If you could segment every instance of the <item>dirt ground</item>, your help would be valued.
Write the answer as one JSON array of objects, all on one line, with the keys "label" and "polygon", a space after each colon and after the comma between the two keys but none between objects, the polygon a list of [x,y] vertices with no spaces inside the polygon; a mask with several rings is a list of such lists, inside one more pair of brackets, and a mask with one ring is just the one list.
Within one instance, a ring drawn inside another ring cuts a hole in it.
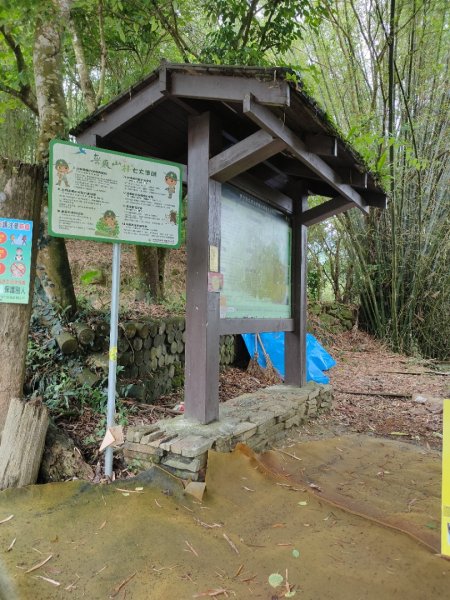
[{"label": "dirt ground", "polygon": [[287,450],[275,450],[258,458],[243,446],[228,454],[210,452],[205,495],[201,501],[185,494],[181,482],[156,468],[138,478],[107,485],[72,482],[29,487],[0,493],[0,542],[2,569],[0,597],[9,600],[36,600],[116,598],[120,600],[183,600],[205,597],[274,600],[296,597],[306,600],[381,600],[447,598],[449,586],[450,564],[435,554],[439,546],[440,480],[440,453],[401,442],[353,434],[345,436],[298,443]]}]

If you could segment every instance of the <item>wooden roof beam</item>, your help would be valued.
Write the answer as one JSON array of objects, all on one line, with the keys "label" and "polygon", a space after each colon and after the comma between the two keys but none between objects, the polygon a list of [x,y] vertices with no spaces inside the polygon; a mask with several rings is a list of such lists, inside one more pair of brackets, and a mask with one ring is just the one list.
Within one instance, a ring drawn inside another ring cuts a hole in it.
[{"label": "wooden roof beam", "polygon": [[308,151],[312,152],[320,156],[334,157],[338,157],[338,139],[334,136],[330,136],[323,134],[306,134],[303,138]]},{"label": "wooden roof beam", "polygon": [[309,152],[304,142],[293,132],[287,127],[267,108],[257,103],[251,94],[247,94],[243,103],[243,113],[247,116],[260,127],[275,137],[278,137],[286,143],[290,152],[299,160],[314,172],[342,196],[346,200],[355,204],[363,212],[367,214],[369,210],[367,205],[360,194],[353,189],[350,185],[342,183],[341,179],[335,171],[317,155]]},{"label": "wooden roof beam", "polygon": [[209,160],[209,175],[216,180],[223,183],[269,158],[283,150],[286,146],[286,143],[279,139],[273,137],[262,129],[235,144]]},{"label": "wooden roof beam", "polygon": [[231,102],[242,102],[246,94],[250,93],[261,104],[286,107],[290,105],[290,87],[286,81],[264,81],[253,78],[208,74],[203,76],[197,73],[193,74],[174,71],[168,66],[162,85],[171,95],[181,98],[185,98]]},{"label": "wooden roof beam", "polygon": [[76,133],[77,143],[89,145],[93,135],[105,137],[115,132],[137,118],[160,102],[165,98],[164,94],[161,92],[159,80],[156,80],[131,96],[129,100],[124,102],[109,112],[104,111],[101,119],[95,122],[80,133]]},{"label": "wooden roof beam", "polygon": [[[368,182],[368,175],[364,171],[363,173],[356,169],[351,167],[336,167],[334,170],[341,180],[342,183],[361,188],[367,188]],[[292,159],[285,162],[283,170],[287,175],[291,175],[308,179],[322,180],[321,176],[314,172],[308,167],[296,160]]]},{"label": "wooden roof beam", "polygon": [[350,209],[355,207],[354,203],[341,197],[336,197],[319,205],[307,210],[301,214],[301,221],[302,225],[309,226],[319,223],[330,217],[337,215]]}]

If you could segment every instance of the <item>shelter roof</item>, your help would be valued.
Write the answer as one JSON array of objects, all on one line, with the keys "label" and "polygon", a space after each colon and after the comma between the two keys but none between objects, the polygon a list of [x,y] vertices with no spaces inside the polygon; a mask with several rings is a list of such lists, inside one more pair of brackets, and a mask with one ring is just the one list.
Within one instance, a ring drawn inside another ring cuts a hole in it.
[{"label": "shelter roof", "polygon": [[[187,163],[188,131],[188,117],[208,111],[218,119],[222,134],[222,153],[210,167],[211,176],[221,181],[231,180],[244,172],[280,195],[286,194],[302,181],[306,192],[332,198],[334,205],[327,203],[328,209],[311,215],[315,222],[356,205],[365,212],[369,206],[385,208],[386,195],[376,175],[370,171],[362,158],[342,137],[325,113],[307,93],[292,70],[280,67],[271,68],[174,64],[163,61],[159,68],[83,120],[72,131],[78,142],[130,153],[183,163]],[[225,153],[233,147],[233,158]],[[237,161],[236,153],[246,155]]]}]

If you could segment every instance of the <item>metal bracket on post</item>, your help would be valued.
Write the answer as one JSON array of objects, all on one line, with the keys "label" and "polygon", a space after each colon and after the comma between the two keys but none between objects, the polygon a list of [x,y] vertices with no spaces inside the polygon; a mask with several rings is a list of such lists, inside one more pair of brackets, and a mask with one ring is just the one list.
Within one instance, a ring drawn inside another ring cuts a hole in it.
[{"label": "metal bracket on post", "polygon": [[[113,247],[112,276],[111,305],[110,330],[109,361],[108,384],[107,417],[106,428],[114,427],[115,415],[116,378],[117,374],[117,352],[118,330],[119,297],[120,287],[120,265],[121,245],[114,242]],[[113,471],[113,447],[110,446],[105,449],[105,476],[111,480]]]}]

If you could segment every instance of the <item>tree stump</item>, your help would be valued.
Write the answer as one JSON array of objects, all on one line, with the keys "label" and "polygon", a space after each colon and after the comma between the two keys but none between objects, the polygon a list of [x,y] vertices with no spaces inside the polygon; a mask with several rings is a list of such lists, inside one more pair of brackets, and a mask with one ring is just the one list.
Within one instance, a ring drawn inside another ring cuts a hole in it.
[{"label": "tree stump", "polygon": [[84,461],[73,440],[51,422],[50,422],[45,441],[45,447],[39,473],[39,481],[45,483],[59,481],[63,481],[75,478],[92,480],[94,476],[92,468]]},{"label": "tree stump", "polygon": [[47,430],[49,422],[47,409],[40,400],[25,402],[17,398],[13,398],[10,403],[0,445],[0,489],[25,486],[36,482],[43,454]]}]

